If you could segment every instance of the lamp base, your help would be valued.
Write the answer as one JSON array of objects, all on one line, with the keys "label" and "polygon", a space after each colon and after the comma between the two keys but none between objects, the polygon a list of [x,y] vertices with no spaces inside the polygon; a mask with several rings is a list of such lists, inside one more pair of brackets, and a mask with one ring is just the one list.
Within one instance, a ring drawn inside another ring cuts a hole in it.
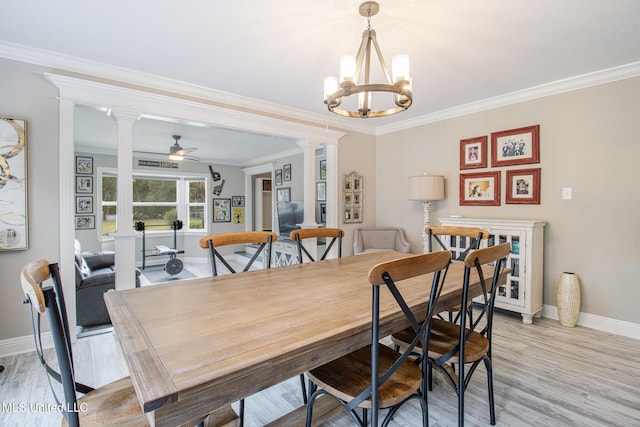
[{"label": "lamp base", "polygon": [[428,201],[423,201],[423,227],[422,231],[423,241],[423,253],[429,253],[428,236],[425,229],[431,225],[430,220],[430,201],[426,200]]}]

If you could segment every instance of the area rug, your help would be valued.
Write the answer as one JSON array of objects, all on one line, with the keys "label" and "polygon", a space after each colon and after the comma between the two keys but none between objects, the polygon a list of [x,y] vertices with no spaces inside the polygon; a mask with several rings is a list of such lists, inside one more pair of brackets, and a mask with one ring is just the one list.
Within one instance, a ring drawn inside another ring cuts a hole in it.
[{"label": "area rug", "polygon": [[178,274],[174,275],[168,274],[164,269],[164,264],[161,265],[147,266],[144,270],[140,269],[142,273],[149,282],[154,283],[159,283],[194,278],[197,276],[185,268]]}]

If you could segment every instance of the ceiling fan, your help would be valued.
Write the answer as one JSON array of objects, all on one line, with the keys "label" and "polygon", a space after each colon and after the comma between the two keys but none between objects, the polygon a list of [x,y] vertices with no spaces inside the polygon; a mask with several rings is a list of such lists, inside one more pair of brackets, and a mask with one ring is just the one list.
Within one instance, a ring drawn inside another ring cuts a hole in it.
[{"label": "ceiling fan", "polygon": [[171,160],[178,161],[187,160],[199,162],[197,158],[188,154],[198,150],[198,147],[183,148],[177,143],[181,139],[181,135],[172,135],[172,137],[176,142],[172,145],[171,145],[168,153],[163,153],[143,151],[135,151],[133,152],[147,154],[166,155]]}]

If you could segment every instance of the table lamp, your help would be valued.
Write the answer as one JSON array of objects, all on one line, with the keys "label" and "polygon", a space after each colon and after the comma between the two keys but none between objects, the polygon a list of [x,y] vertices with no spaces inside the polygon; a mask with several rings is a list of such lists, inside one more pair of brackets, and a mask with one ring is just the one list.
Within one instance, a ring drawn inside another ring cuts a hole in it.
[{"label": "table lamp", "polygon": [[425,175],[409,177],[409,200],[415,200],[422,201],[424,209],[424,223],[422,231],[423,239],[423,252],[428,252],[428,237],[424,229],[430,225],[430,202],[432,201],[444,199],[444,176],[432,175]]}]

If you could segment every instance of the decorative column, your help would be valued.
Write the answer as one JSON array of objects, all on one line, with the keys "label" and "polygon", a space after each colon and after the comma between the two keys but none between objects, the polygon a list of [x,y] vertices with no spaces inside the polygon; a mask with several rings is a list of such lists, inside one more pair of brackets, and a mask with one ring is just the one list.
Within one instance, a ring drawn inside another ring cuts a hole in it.
[{"label": "decorative column", "polygon": [[298,145],[303,148],[303,153],[304,159],[303,163],[304,173],[304,220],[302,225],[301,223],[302,228],[316,228],[320,225],[315,222],[315,206],[316,198],[315,194],[316,190],[315,185],[316,168],[315,151],[319,144],[306,140],[303,141],[297,141]]},{"label": "decorative column", "polygon": [[114,235],[115,240],[116,290],[135,288],[135,240],[137,235],[133,228],[133,161],[132,157],[133,145],[133,126],[142,113],[128,110],[114,109],[113,113],[118,123],[117,140],[117,229]]}]

